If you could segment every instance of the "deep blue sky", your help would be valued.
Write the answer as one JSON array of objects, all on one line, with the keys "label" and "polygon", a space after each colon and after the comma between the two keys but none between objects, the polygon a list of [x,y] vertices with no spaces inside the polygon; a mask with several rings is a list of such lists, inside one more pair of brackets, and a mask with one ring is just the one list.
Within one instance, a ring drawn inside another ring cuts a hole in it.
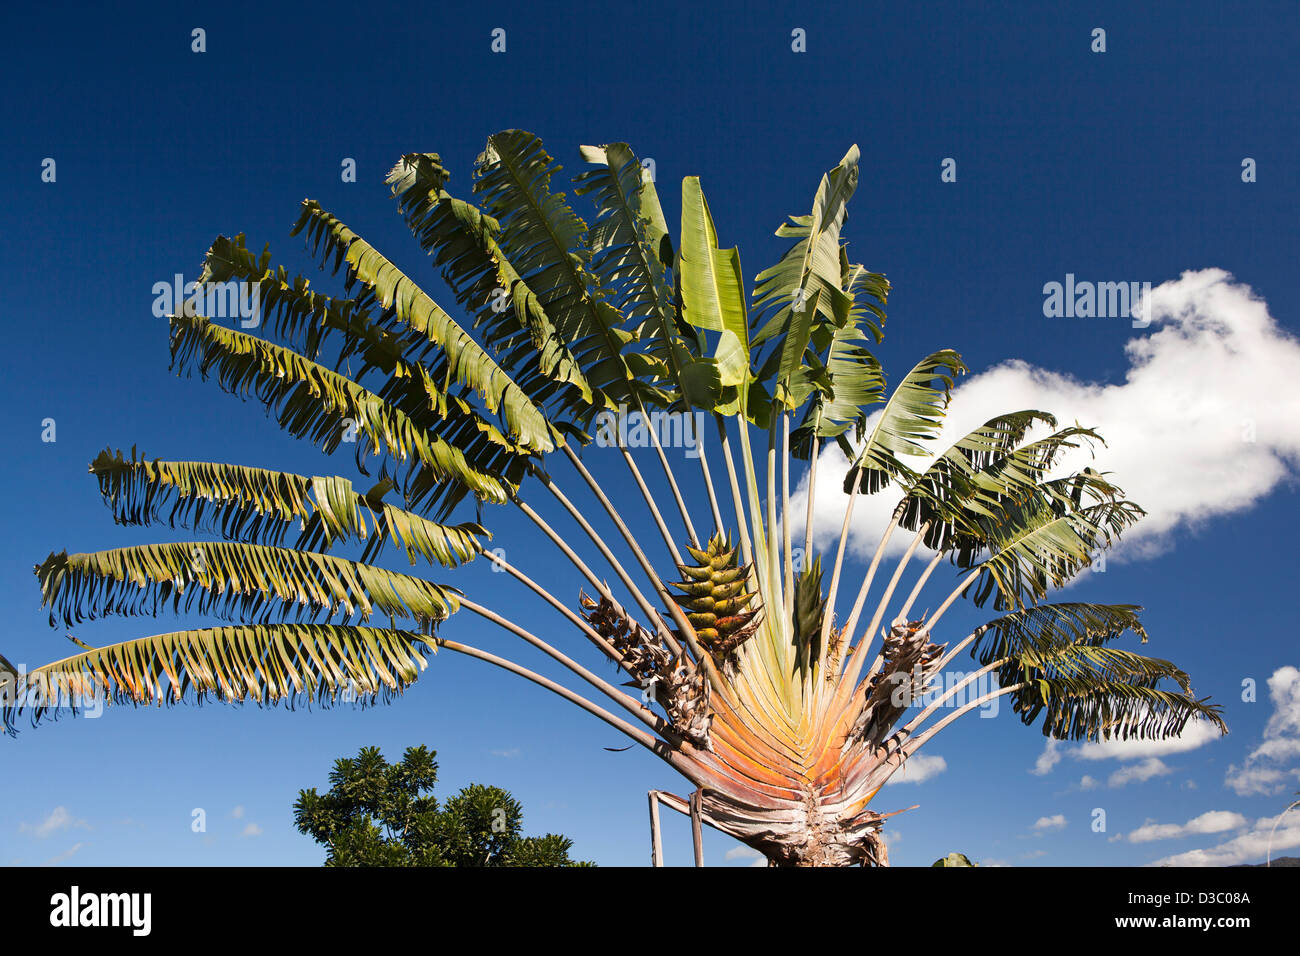
[{"label": "deep blue sky", "polygon": [[[472,160],[493,131],[528,128],[575,174],[578,145],[625,140],[654,161],[670,224],[677,221],[680,177],[700,175],[724,245],[738,244],[748,278],[781,254],[773,232],[784,216],[806,212],[819,177],[855,142],[862,148],[861,179],[846,231],[853,259],[888,274],[895,288],[882,358],[895,375],[935,347],[956,347],[975,371],[1011,357],[1094,381],[1115,381],[1125,371],[1123,322],[1053,325],[1042,318],[1042,284],[1065,276],[1161,282],[1187,269],[1222,267],[1253,287],[1286,329],[1298,329],[1296,59],[1300,20],[1295,4],[1068,4],[564,5],[317,4],[296,12],[237,2],[196,9],[41,4],[3,14],[4,142],[0,149],[0,314],[9,344],[3,381],[6,445],[0,593],[9,612],[0,650],[15,663],[41,665],[71,647],[46,621],[31,568],[52,550],[86,551],[172,537],[165,529],[116,529],[85,467],[101,447],[138,445],[151,456],[221,460],[313,473],[353,473],[345,455],[331,463],[213,385],[168,374],[166,323],[151,316],[152,283],[195,271],[213,236],[243,232],[295,272],[315,269],[288,231],[304,195],[317,199],[451,305],[393,208],[382,177],[402,152],[438,151],[467,198]],[[525,804],[527,830],[570,834],[578,856],[611,865],[646,862],[645,790],[682,782],[649,754],[605,752],[623,742],[601,724],[542,691],[483,665],[442,653],[405,699],[386,709],[305,714],[214,706],[165,712],[116,709],[100,720],[60,721],[1,742],[0,863],[40,863],[71,851],[80,864],[315,864],[321,853],[292,829],[290,807],[299,787],[324,784],[331,760],[371,743],[391,754],[423,742],[439,751],[443,796],[473,780],[508,787]],[[1120,566],[1079,592],[1095,599],[1145,603],[1156,656],[1174,657],[1227,711],[1232,737],[1170,759],[1179,772],[1102,794],[1067,791],[1065,777],[1029,775],[1043,739],[1008,716],[956,727],[933,745],[949,768],[928,782],[885,790],[880,805],[922,805],[899,820],[895,862],[921,865],[954,849],[978,858],[1065,864],[1141,863],[1190,846],[1110,844],[1085,824],[1092,807],[1109,807],[1112,831],[1228,808],[1253,819],[1282,809],[1277,797],[1241,798],[1222,789],[1224,770],[1258,742],[1271,706],[1240,704],[1239,682],[1296,662],[1294,622],[1284,603],[1294,578],[1295,492],[1283,488],[1249,510],[1209,522],[1158,559]],[[78,632],[93,644],[170,629],[173,621],[101,621]],[[527,555],[535,536],[506,513],[487,516],[503,547]],[[506,649],[508,638],[460,618],[451,625],[491,649]],[[671,863],[689,859],[688,828],[673,820],[666,840]],[[31,829],[59,806],[81,822],[42,838]],[[1070,825],[1043,838],[1024,837],[1036,819],[1062,812]],[[577,581],[550,562],[538,576],[567,596]],[[476,572],[447,580],[500,587],[504,579]],[[734,844],[713,834],[706,850],[715,863]],[[958,183],[940,183],[942,158],[957,159]],[[1260,181],[1242,184],[1240,161],[1256,158]],[[507,29],[507,53],[489,52],[492,28]],[[1089,52],[1092,28],[1107,29],[1107,53]],[[342,158],[357,159],[358,183],[340,182]],[[808,53],[790,52],[792,28],[807,30]],[[191,28],[207,30],[207,53],[191,53]],[[190,832],[195,807],[207,809],[208,834]],[[40,181],[42,158],[57,160],[57,183]],[[57,443],[40,442],[43,418],[57,420]],[[537,628],[561,628],[539,609]]]}]

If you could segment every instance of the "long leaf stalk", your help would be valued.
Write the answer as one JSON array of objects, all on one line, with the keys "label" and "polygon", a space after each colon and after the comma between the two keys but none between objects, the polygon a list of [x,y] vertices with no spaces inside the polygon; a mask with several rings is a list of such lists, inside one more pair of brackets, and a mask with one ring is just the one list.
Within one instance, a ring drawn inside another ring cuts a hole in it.
[{"label": "long leaf stalk", "polygon": [[621,456],[625,462],[660,533],[675,565],[680,566],[683,562],[682,557],[676,543],[661,514],[653,496],[633,458],[626,448],[620,446]]},{"label": "long leaf stalk", "polygon": [[607,696],[657,733],[663,733],[667,726],[664,720],[637,701],[521,626],[486,607],[462,596],[460,600],[462,607],[499,626],[534,646]]},{"label": "long leaf stalk", "polygon": [[873,642],[876,629],[883,619],[894,593],[907,565],[924,538],[924,524],[897,563],[893,574],[860,641],[854,646],[853,641],[857,621],[864,605],[871,582],[871,570],[864,579],[849,618],[844,627],[843,642],[846,650],[852,647],[845,671],[845,680],[850,685],[855,684],[868,646]]},{"label": "long leaf stalk", "polygon": [[811,448],[810,461],[808,469],[808,491],[807,496],[804,541],[804,556],[805,568],[810,566],[813,544],[817,469],[819,449],[818,438],[814,432],[811,442]]},{"label": "long leaf stalk", "polygon": [[715,534],[724,535],[726,526],[723,520],[708,461],[707,450],[704,443],[704,436],[696,426],[695,416],[689,410],[685,413],[687,417],[687,422],[691,430],[693,447],[696,452],[714,523]]},{"label": "long leaf stalk", "polygon": [[[698,549],[700,545],[688,509],[677,482],[671,465],[662,447],[657,431],[639,398],[638,399],[638,408],[671,490],[691,544]],[[688,421],[691,416],[686,412]]]},{"label": "long leaf stalk", "polygon": [[[668,592],[662,579],[648,559],[630,530],[601,487],[575,453],[566,445],[565,450],[573,464],[614,523],[653,587],[661,603],[670,614],[690,649],[696,663],[704,669],[716,691],[724,694],[728,692],[719,678],[712,657],[699,646],[694,628]],[[595,533],[578,510],[567,504],[573,515],[590,535]],[[551,481],[547,486],[563,502],[568,502]],[[659,614],[653,614],[652,619],[660,619]],[[652,612],[646,609],[647,616],[651,616]]]}]

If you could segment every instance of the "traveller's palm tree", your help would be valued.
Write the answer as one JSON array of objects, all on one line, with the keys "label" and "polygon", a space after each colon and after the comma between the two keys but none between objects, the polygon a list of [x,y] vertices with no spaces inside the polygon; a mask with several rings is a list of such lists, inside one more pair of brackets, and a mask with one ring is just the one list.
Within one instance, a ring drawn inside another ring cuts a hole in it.
[{"label": "traveller's palm tree", "polygon": [[[53,554],[35,569],[53,623],[182,608],[239,623],[154,635],[82,653],[9,680],[5,726],[26,709],[37,720],[85,693],[138,704],[206,696],[266,703],[349,694],[382,698],[416,680],[428,649],[446,648],[498,665],[564,696],[658,755],[694,784],[703,819],[783,864],[885,863],[881,814],[870,807],[877,790],[931,737],[963,714],[1006,694],[1023,720],[1062,740],[1177,734],[1190,718],[1223,722],[1175,665],[1113,646],[1126,631],[1146,639],[1135,606],[1045,602],[1143,513],[1099,472],[1056,475],[1060,454],[1099,437],[1034,409],[997,416],[934,457],[951,386],[964,364],[947,349],[925,357],[889,391],[871,345],[881,339],[888,280],[849,260],[840,234],[858,177],[856,146],[820,182],[811,209],[778,229],[790,248],[746,296],[737,249],[722,249],[697,177],[683,180],[681,230],[673,242],[651,176],[624,143],[584,149],[575,192],[596,204],[590,226],[551,185],[559,168],[533,134],[512,130],[493,135],[476,163],[475,204],[453,196],[437,154],[405,155],[388,176],[402,216],[469,318],[460,323],[380,253],[313,201],[304,202],[295,231],[344,281],[344,297],[322,295],[236,238],[219,237],[208,252],[200,283],[250,282],[259,290],[263,324],[257,335],[220,325],[187,306],[170,318],[172,363],[266,404],[285,430],[334,452],[354,433],[358,466],[377,456],[381,480],[367,492],[344,477],[308,477],[234,464],[158,460],[104,450],[90,467],[119,523],[182,525],[228,539]],[[412,562],[451,567],[484,556],[559,613],[543,638],[479,595],[371,563],[390,544]],[[466,501],[518,509],[578,572],[573,592],[556,597],[486,544],[485,527],[451,518]],[[483,617],[542,651],[613,704],[602,705],[513,661],[462,642],[446,620],[460,610]],[[683,413],[695,461],[669,453],[655,427],[644,429],[672,500],[661,508],[632,449],[618,439],[621,416]],[[833,443],[850,459],[843,526],[834,552],[810,560],[818,458]],[[846,588],[845,551],[855,501],[882,492],[901,497],[860,584]],[[983,668],[897,727],[933,675],[968,648]],[[934,643],[935,627],[961,595],[998,614],[949,648]],[[617,507],[582,459],[605,445],[632,477]],[[960,575],[931,614],[911,613],[934,570],[947,559]],[[575,638],[588,640],[623,673],[611,681],[559,649]],[[867,603],[890,540],[908,534],[911,543],[869,608]],[[810,472],[806,517],[792,513],[790,488],[805,461]],[[998,688],[942,713],[966,685],[991,674]],[[591,552],[542,516],[543,501],[591,541]],[[898,589],[912,556],[933,553],[906,595]],[[606,543],[588,515],[603,510],[623,541]],[[668,557],[657,562],[637,536],[652,525]],[[357,561],[330,552],[349,542],[363,546]],[[584,488],[561,488],[558,465]],[[791,538],[803,517],[802,550]]]}]

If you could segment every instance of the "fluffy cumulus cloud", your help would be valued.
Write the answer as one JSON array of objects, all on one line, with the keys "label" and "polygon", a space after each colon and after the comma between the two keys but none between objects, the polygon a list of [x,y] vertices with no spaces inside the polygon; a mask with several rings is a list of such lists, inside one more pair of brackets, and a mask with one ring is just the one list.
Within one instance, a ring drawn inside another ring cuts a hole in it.
[{"label": "fluffy cumulus cloud", "polygon": [[938,775],[947,769],[946,761],[942,756],[917,754],[907,760],[899,771],[887,781],[886,786],[897,784],[914,783],[921,783]]},{"label": "fluffy cumulus cloud", "polygon": [[[1099,430],[1108,444],[1093,455],[1080,448],[1061,459],[1062,473],[1088,465],[1111,473],[1130,498],[1146,508],[1148,515],[1128,532],[1115,558],[1153,555],[1169,547],[1174,533],[1216,516],[1241,511],[1261,499],[1300,468],[1300,342],[1279,327],[1262,299],[1221,269],[1188,272],[1153,289],[1147,304],[1150,327],[1134,330],[1124,350],[1128,365],[1123,380],[1112,384],[1091,382],[1012,359],[964,381],[956,389],[936,452],[997,414],[1030,407],[1054,413],[1063,426],[1076,421]],[[829,448],[819,462],[813,533],[822,541],[838,536],[846,500],[841,489],[848,465],[838,450]],[[857,554],[873,551],[898,496],[883,492],[857,503],[849,542]],[[807,480],[800,486],[794,514],[805,514]],[[905,535],[890,543],[900,551],[909,543]]]},{"label": "fluffy cumulus cloud", "polygon": [[1269,696],[1274,709],[1265,728],[1262,742],[1248,755],[1240,766],[1234,764],[1228,768],[1225,784],[1242,796],[1275,794],[1300,778],[1300,743],[1300,669],[1287,665],[1276,670],[1267,681]]},{"label": "fluffy cumulus cloud", "polygon": [[1031,829],[1034,833],[1040,834],[1062,829],[1066,826],[1067,822],[1064,814],[1054,814],[1056,815],[1040,817],[1032,826]]},{"label": "fluffy cumulus cloud", "polygon": [[1214,867],[1263,862],[1271,856],[1275,859],[1282,851],[1300,847],[1300,811],[1292,811],[1275,817],[1261,818],[1243,832],[1228,840],[1208,848],[1196,849],[1165,857],[1152,862],[1151,866],[1209,866]]},{"label": "fluffy cumulus cloud", "polygon": [[1127,835],[1127,840],[1132,843],[1142,843],[1197,835],[1221,833],[1246,826],[1248,820],[1239,813],[1228,811],[1208,811],[1182,824],[1160,824],[1154,821],[1148,821],[1142,826]]},{"label": "fluffy cumulus cloud", "polygon": [[[1132,739],[1068,744],[1049,739],[1030,773],[1044,775],[1050,773],[1065,756],[1074,760],[1095,761],[1117,760],[1123,764],[1107,777],[1107,786],[1114,788],[1142,782],[1171,773],[1172,769],[1160,758],[1197,749],[1219,738],[1219,731],[1207,720],[1189,720],[1179,735],[1163,739]],[[1083,790],[1098,789],[1099,783],[1094,777],[1085,774],[1078,785]]]}]

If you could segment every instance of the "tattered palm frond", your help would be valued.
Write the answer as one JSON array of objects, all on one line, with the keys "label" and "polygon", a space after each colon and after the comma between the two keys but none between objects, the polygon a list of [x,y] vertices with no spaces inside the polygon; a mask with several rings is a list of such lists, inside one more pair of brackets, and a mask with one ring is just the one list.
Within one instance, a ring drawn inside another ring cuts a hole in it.
[{"label": "tattered palm frond", "polygon": [[253,702],[262,705],[332,702],[340,693],[361,704],[388,698],[409,686],[426,666],[424,655],[431,646],[426,637],[410,631],[367,627],[289,623],[265,626],[243,625],[171,632],[103,646],[24,673],[13,672],[12,684],[1,699],[0,720],[7,734],[14,734],[14,721],[28,711],[33,725],[64,710],[75,715],[94,702],[146,705],[185,701],[200,703],[210,696],[227,703]]},{"label": "tattered palm frond", "polygon": [[862,493],[875,494],[899,477],[909,483],[915,481],[915,474],[901,459],[905,457],[924,457],[928,450],[920,443],[937,439],[942,424],[955,376],[966,370],[960,356],[950,350],[941,350],[928,356],[916,365],[895,388],[881,411],[878,421],[858,451],[843,485],[847,494],[855,485]]},{"label": "tattered palm frond", "polygon": [[1027,494],[1037,487],[1035,478],[1024,479],[1017,475],[1007,475],[1006,459],[1031,428],[1040,423],[1055,427],[1054,416],[1034,410],[1027,410],[997,416],[961,438],[936,459],[908,488],[899,522],[901,527],[914,531],[926,525],[925,546],[935,550],[947,550],[954,546],[953,538],[964,534],[970,540],[966,547],[977,547],[983,542],[974,521],[979,518],[996,520],[1001,513],[1001,504],[1021,492]]},{"label": "tattered palm frond", "polygon": [[810,350],[806,356],[809,363],[804,374],[809,380],[811,401],[800,425],[792,434],[792,453],[805,461],[811,453],[813,437],[837,439],[847,458],[853,459],[854,449],[846,434],[852,429],[854,438],[861,440],[866,420],[866,408],[884,400],[886,386],[884,372],[877,357],[862,344],[867,338],[853,321],[843,327],[815,329],[810,338]]},{"label": "tattered palm frond", "polygon": [[1099,646],[1129,632],[1136,633],[1144,644],[1149,638],[1137,615],[1141,608],[1135,605],[1105,605],[1081,602],[1062,602],[1037,605],[996,618],[978,628],[970,651],[986,666],[1005,657],[1040,654],[1067,645]]},{"label": "tattered palm frond", "polygon": [[507,500],[510,482],[474,466],[461,450],[436,434],[415,425],[410,416],[349,379],[286,348],[210,322],[203,317],[178,315],[171,317],[173,368],[184,368],[193,363],[202,378],[214,374],[223,389],[243,397],[252,392],[277,415],[281,427],[297,437],[309,438],[331,454],[343,442],[349,425],[368,440],[370,449],[409,463],[417,478],[423,470],[427,487],[460,486],[477,497],[498,503]]},{"label": "tattered palm frond", "polygon": [[1136,504],[1123,500],[1107,500],[1085,506],[1069,507],[1060,499],[1038,496],[1009,508],[1005,520],[984,523],[991,555],[974,567],[980,574],[972,584],[974,603],[982,608],[990,596],[996,594],[995,607],[999,610],[1018,610],[1041,601],[1049,589],[1061,587],[1091,563],[1103,548],[1108,547],[1144,513]]},{"label": "tattered palm frond", "polygon": [[[414,335],[410,327],[396,320],[392,310],[376,319],[358,299],[336,300],[312,291],[301,276],[289,283],[283,269],[271,272],[269,253],[255,259],[238,236],[234,241],[219,237],[210,248],[201,282],[237,280],[257,284],[260,316],[268,329],[296,341],[314,362],[325,339],[339,332],[344,338],[334,370],[354,356],[361,356],[362,366],[348,375],[359,384],[372,369],[388,377],[375,393],[422,429],[433,432],[460,450],[482,472],[496,474],[515,484],[523,478],[530,449],[515,442],[460,395],[447,391],[452,378],[448,356],[426,337]],[[411,500],[420,501],[432,493],[444,516],[470,489],[436,483],[423,474],[406,489]]]},{"label": "tattered palm frond", "polygon": [[677,258],[652,176],[626,143],[615,143],[600,147],[582,146],[581,157],[595,167],[575,177],[577,195],[590,195],[597,207],[597,216],[588,234],[592,254],[591,267],[626,317],[637,324],[635,336],[666,369],[665,377],[686,405],[712,409],[720,386],[715,360],[701,354],[701,337],[682,320],[674,286]]},{"label": "tattered palm frond", "polygon": [[[838,328],[849,324],[853,298],[845,287],[841,263],[841,230],[847,218],[847,204],[858,186],[860,152],[855,144],[837,165],[823,176],[814,199],[811,213],[792,217],[778,228],[776,236],[794,240],[777,264],[759,273],[755,281],[754,297],[756,314],[772,313],[766,323],[754,336],[755,347],[773,339],[782,340],[800,323],[828,324]],[[868,322],[868,328],[879,343],[882,332],[877,324]]]},{"label": "tattered palm frond", "polygon": [[[220,463],[149,460],[132,450],[130,459],[106,449],[89,466],[118,524],[151,525],[165,521],[172,526],[216,531],[231,540],[279,545],[290,527],[297,523],[301,532],[294,547],[301,549],[327,548],[341,541],[366,541],[362,561],[370,561],[388,540],[405,550],[412,565],[420,558],[449,567],[472,560],[482,550],[478,538],[491,535],[478,524],[468,522],[455,525],[439,524],[382,500],[382,495],[356,493],[350,481],[340,477],[313,477]],[[171,505],[165,520],[161,512]]]},{"label": "tattered palm frond", "polygon": [[387,181],[397,199],[399,210],[422,248],[429,253],[461,305],[474,317],[475,326],[484,330],[485,342],[514,373],[515,380],[540,405],[559,395],[558,408],[586,408],[596,400],[570,344],[547,313],[539,296],[530,288],[499,244],[500,224],[471,203],[455,198],[443,188],[448,176],[436,154],[406,154],[390,171]]},{"label": "tattered palm frond", "polygon": [[[1190,719],[1206,720],[1226,734],[1220,707],[1193,696],[1187,674],[1169,662],[1110,647],[1077,644],[1063,647],[1052,653],[1019,658],[998,671],[1002,686],[1025,685],[1011,694],[1014,711],[1026,725],[1032,725],[1042,714],[1044,735],[1058,739],[1090,741],[1163,738],[1180,734]],[[1157,686],[1164,680],[1172,680],[1180,690],[1163,690]]]},{"label": "tattered palm frond", "polygon": [[293,236],[304,231],[315,253],[327,261],[333,257],[335,271],[346,262],[345,286],[350,289],[358,281],[372,292],[379,306],[437,345],[447,357],[449,380],[440,386],[445,392],[453,381],[472,387],[493,413],[500,409],[512,435],[525,447],[542,453],[555,448],[545,417],[525,393],[489,354],[414,282],[355,233],[312,200],[305,200]]},{"label": "tattered palm frond", "polygon": [[[291,277],[283,266],[273,267],[268,247],[259,255],[248,248],[243,233],[232,238],[218,236],[207,251],[198,284],[201,288],[234,280],[255,286],[259,325],[311,360],[318,361],[323,344],[332,337],[342,338],[336,369],[354,355],[363,356],[368,367],[377,367],[391,373],[410,352],[415,360],[424,358],[433,345],[426,339],[414,336],[408,328],[399,326],[397,331],[385,327],[380,316],[373,315],[358,298],[336,298],[310,288],[310,281],[300,275]],[[365,368],[353,375],[364,375]]]},{"label": "tattered palm frond", "polygon": [[501,224],[500,244],[577,358],[595,399],[587,417],[604,408],[666,405],[663,394],[645,378],[660,378],[666,369],[651,356],[631,349],[636,334],[624,327],[624,318],[591,268],[591,251],[586,239],[587,225],[569,206],[563,193],[551,192],[551,177],[561,169],[535,135],[521,130],[508,130],[491,135],[476,164],[474,190],[487,214]]},{"label": "tattered palm frond", "polygon": [[165,608],[174,613],[194,611],[227,619],[254,618],[260,623],[278,619],[316,620],[336,617],[368,619],[374,613],[429,622],[442,621],[459,608],[455,589],[407,575],[325,554],[262,545],[227,542],[188,542],[145,545],[82,554],[53,553],[35,569],[45,606],[49,606],[51,627],[61,620],[64,626],[106,615],[156,615]]}]

